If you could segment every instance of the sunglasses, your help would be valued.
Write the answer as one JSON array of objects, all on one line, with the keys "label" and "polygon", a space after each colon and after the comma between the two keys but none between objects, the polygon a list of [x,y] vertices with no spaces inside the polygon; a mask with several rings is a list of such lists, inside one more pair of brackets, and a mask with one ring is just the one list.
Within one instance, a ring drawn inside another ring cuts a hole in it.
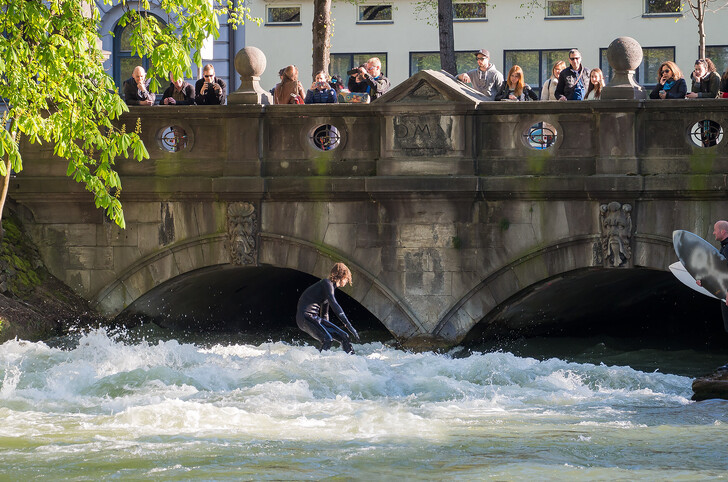
[{"label": "sunglasses", "polygon": [[205,78],[210,78],[214,77],[214,73],[213,75],[204,75]]},{"label": "sunglasses", "polygon": [[477,57],[478,62],[479,61],[482,61],[487,59],[487,57]]},{"label": "sunglasses", "polygon": [[569,57],[569,60],[578,60],[581,58],[579,57]]},{"label": "sunglasses", "polygon": [[670,74],[671,72],[671,70],[667,69],[660,71],[661,74]]}]

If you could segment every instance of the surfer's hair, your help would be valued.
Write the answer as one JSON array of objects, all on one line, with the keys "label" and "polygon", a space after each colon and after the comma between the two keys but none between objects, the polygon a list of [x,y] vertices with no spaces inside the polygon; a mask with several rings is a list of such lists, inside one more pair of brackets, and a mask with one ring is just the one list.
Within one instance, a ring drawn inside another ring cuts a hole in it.
[{"label": "surfer's hair", "polygon": [[329,279],[336,284],[339,280],[346,280],[349,284],[353,285],[352,275],[348,267],[343,263],[339,262],[332,267]]}]

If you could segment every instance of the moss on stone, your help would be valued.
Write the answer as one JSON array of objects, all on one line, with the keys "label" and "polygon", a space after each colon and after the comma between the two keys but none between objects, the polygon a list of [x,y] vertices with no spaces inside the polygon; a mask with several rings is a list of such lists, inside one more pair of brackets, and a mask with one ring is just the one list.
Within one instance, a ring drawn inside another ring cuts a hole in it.
[{"label": "moss on stone", "polygon": [[22,230],[19,220],[10,214],[3,218],[3,227],[5,232],[0,250],[0,279],[5,291],[21,299],[28,295],[33,288],[41,284],[43,277],[38,270],[42,265],[37,249]]}]

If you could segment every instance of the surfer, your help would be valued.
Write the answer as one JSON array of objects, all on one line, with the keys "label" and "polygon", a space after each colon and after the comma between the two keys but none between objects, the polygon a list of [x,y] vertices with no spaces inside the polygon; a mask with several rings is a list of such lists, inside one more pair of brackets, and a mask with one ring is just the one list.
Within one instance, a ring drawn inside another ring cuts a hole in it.
[{"label": "surfer", "polygon": [[[728,221],[724,220],[719,220],[714,225],[714,229],[713,233],[716,241],[720,242],[721,246],[719,252],[728,260]],[[721,303],[721,309],[725,332],[728,332],[728,297],[727,295],[725,304]],[[696,283],[700,286],[702,286],[701,281],[697,279]]]},{"label": "surfer", "polygon": [[329,320],[328,313],[330,306],[336,315],[355,339],[359,341],[359,335],[347,318],[343,310],[337,302],[334,295],[335,288],[343,288],[347,283],[352,284],[352,276],[348,267],[343,263],[335,263],[328,278],[322,279],[305,290],[299,299],[297,307],[296,321],[299,328],[322,343],[321,351],[330,349],[333,340],[337,341],[347,353],[354,353],[348,334]]}]

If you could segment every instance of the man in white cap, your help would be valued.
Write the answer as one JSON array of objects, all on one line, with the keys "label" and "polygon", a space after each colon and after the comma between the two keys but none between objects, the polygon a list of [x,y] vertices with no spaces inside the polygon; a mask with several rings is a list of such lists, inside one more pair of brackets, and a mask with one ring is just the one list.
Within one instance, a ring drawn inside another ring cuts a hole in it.
[{"label": "man in white cap", "polygon": [[474,88],[482,93],[492,101],[500,89],[504,79],[503,74],[497,70],[495,66],[490,61],[490,56],[489,51],[485,49],[480,49],[475,54],[478,64],[478,68],[457,76],[458,80],[467,83],[471,83]]}]

